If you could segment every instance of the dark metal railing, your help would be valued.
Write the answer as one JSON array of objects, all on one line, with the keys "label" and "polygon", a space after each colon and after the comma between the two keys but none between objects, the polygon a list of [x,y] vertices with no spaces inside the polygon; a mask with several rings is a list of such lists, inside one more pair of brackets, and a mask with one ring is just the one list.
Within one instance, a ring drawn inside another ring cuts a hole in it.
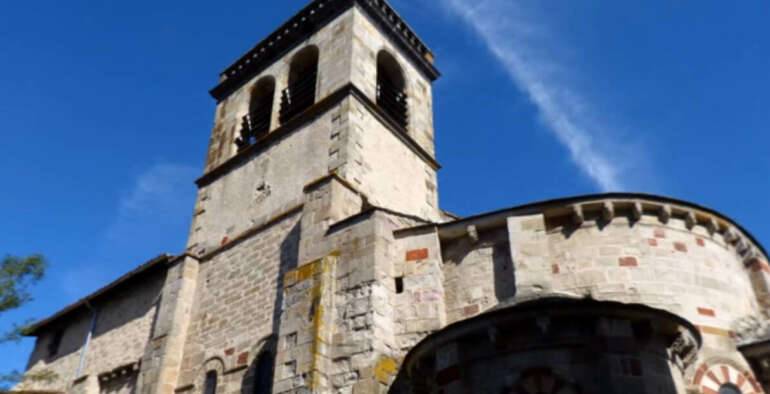
[{"label": "dark metal railing", "polygon": [[243,116],[240,133],[240,137],[236,139],[236,143],[239,149],[243,149],[255,143],[269,132],[270,128],[272,113],[272,105],[265,105],[255,108],[249,115]]},{"label": "dark metal railing", "polygon": [[280,122],[285,123],[314,104],[316,91],[317,72],[309,73],[287,88],[283,90],[281,98]]},{"label": "dark metal railing", "polygon": [[382,79],[378,80],[377,93],[377,104],[400,126],[405,130],[407,129],[409,119],[407,95],[393,84],[386,80]]}]

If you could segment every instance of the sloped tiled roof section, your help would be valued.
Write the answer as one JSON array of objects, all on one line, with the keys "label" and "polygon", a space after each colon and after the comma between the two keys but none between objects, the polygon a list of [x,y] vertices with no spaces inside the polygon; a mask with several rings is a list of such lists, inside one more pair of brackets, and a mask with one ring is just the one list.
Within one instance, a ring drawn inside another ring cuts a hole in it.
[{"label": "sloped tiled roof section", "polygon": [[37,336],[48,327],[67,320],[71,315],[88,308],[92,304],[100,301],[111,296],[117,290],[129,285],[135,281],[144,278],[148,275],[153,274],[159,271],[165,271],[170,262],[174,261],[184,256],[171,256],[167,254],[163,254],[145,263],[106,286],[70,305],[62,309],[53,315],[45,319],[41,320],[26,328],[24,335],[32,337]]},{"label": "sloped tiled roof section", "polygon": [[248,81],[338,16],[352,7],[357,6],[373,19],[378,26],[394,43],[398,45],[427,78],[434,82],[440,74],[433,64],[434,56],[432,52],[390,5],[384,0],[314,0],[302,10],[224,71],[221,75],[220,83],[209,92],[217,101],[222,101]]}]

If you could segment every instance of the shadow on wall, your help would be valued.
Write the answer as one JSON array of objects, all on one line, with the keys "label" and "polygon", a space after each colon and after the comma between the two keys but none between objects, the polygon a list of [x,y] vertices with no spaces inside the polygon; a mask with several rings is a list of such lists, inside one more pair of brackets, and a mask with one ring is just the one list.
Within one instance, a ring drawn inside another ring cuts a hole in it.
[{"label": "shadow on wall", "polygon": [[516,285],[516,274],[510,249],[509,243],[507,240],[503,242],[498,242],[494,244],[493,249],[494,277],[495,295],[500,302],[505,300],[512,299],[516,296],[517,292]]},{"label": "shadow on wall", "polygon": [[301,222],[297,222],[281,244],[280,253],[280,266],[274,282],[276,286],[272,332],[267,338],[262,339],[255,349],[255,355],[241,383],[241,394],[271,394],[275,370],[275,357],[277,353],[277,347],[283,303],[284,288],[283,281],[286,273],[298,267],[299,249],[301,234]]},{"label": "shadow on wall", "polygon": [[443,260],[445,264],[454,264],[460,274],[458,279],[462,282],[457,284],[464,288],[469,284],[464,282],[470,277],[464,274],[474,272],[487,272],[494,285],[494,295],[499,303],[512,299],[517,295],[516,281],[516,272],[509,245],[507,227],[487,231],[479,232],[477,242],[467,237],[460,239],[454,239],[442,245]]},{"label": "shadow on wall", "polygon": [[[152,274],[135,279],[122,285],[122,289],[111,295],[108,302],[94,302],[95,308],[99,311],[91,342],[96,342],[102,337],[135,321],[143,319],[158,305],[160,296],[165,279],[165,272],[153,270]],[[53,325],[39,337],[35,350],[30,359],[28,367],[32,367],[41,362],[52,364],[61,359],[80,352],[85,343],[92,324],[93,312],[88,309],[84,309],[71,316],[63,318],[66,322],[58,326]],[[157,317],[157,311],[151,317],[152,321],[147,324],[154,328],[154,321]],[[137,283],[140,283],[137,291]],[[136,338],[142,340],[146,338]]]}]

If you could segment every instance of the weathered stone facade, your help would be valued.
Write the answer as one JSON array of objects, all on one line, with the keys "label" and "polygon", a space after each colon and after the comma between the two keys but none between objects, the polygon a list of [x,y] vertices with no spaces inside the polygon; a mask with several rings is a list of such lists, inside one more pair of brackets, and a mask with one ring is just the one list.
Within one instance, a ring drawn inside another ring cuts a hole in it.
[{"label": "weathered stone facade", "polygon": [[[767,352],[753,342],[766,332],[770,302],[770,269],[764,249],[740,226],[716,212],[688,203],[649,195],[613,194],[549,201],[463,219],[442,212],[438,206],[431,84],[438,76],[429,50],[384,0],[316,0],[224,72],[212,95],[218,100],[214,128],[196,203],[187,250],[179,256],[158,258],[33,328],[38,341],[29,365],[30,372],[53,371],[59,379],[30,388],[81,393],[415,393],[579,393],[602,392],[664,393],[763,393],[768,371],[760,369]],[[272,104],[256,98],[268,86]]]}]

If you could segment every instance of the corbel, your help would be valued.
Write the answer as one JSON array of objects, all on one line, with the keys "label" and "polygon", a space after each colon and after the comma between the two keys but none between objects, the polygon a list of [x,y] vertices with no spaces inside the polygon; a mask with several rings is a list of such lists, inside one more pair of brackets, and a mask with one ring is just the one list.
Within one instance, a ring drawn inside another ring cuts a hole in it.
[{"label": "corbel", "polygon": [[606,201],[603,203],[602,214],[602,216],[605,222],[610,222],[614,219],[615,215],[615,207],[613,202],[611,201]]}]

